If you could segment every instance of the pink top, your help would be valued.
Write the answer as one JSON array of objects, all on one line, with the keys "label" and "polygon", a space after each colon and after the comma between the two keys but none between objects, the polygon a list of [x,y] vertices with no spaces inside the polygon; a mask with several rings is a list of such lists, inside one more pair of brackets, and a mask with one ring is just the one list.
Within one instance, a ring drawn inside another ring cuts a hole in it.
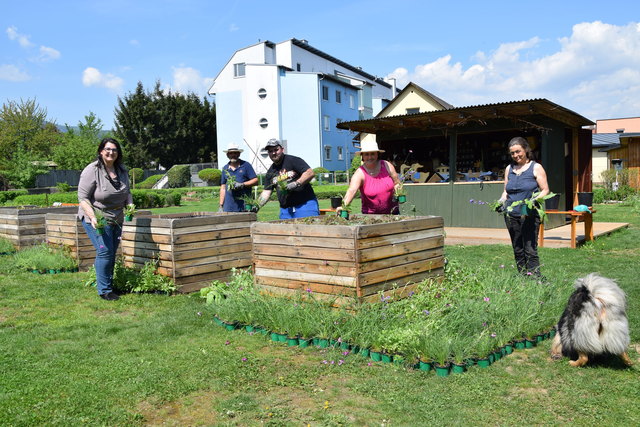
[{"label": "pink top", "polygon": [[362,205],[362,214],[389,214],[399,212],[398,203],[392,201],[394,190],[394,183],[388,172],[385,162],[381,160],[380,172],[374,177],[370,175],[363,166],[360,167],[364,175],[364,181],[360,189]]}]

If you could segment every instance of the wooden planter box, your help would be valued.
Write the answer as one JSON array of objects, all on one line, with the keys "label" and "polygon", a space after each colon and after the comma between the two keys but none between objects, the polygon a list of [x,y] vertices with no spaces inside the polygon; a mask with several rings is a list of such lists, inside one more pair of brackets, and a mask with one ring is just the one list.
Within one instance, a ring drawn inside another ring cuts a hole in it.
[{"label": "wooden planter box", "polygon": [[45,214],[49,213],[77,213],[78,207],[69,206],[71,207],[4,207],[0,208],[0,237],[6,238],[12,242],[16,249],[20,250],[28,246],[44,243],[46,239]]},{"label": "wooden planter box", "polygon": [[337,298],[336,305],[342,305],[350,300],[341,296],[355,297],[361,300],[372,301],[379,297],[378,292],[402,297],[408,294],[425,278],[443,274],[444,260],[443,251],[444,239],[443,218],[432,216],[420,217],[397,217],[393,222],[365,225],[312,225],[296,223],[291,220],[276,222],[254,223],[251,227],[255,284],[271,293],[293,293],[310,289],[315,295],[328,298]]},{"label": "wooden planter box", "polygon": [[232,268],[245,268],[251,266],[251,245],[250,226],[257,218],[255,213],[217,213],[204,212],[198,213],[151,215],[147,217],[138,217],[124,224],[121,243],[126,267],[142,267],[146,262],[159,259],[158,272],[173,279],[180,292],[192,292],[209,285],[214,280],[226,281],[230,278]]},{"label": "wooden planter box", "polygon": [[[66,214],[50,213],[46,214],[46,243],[53,245],[61,245],[67,247],[70,251],[71,256],[76,260],[81,271],[86,271],[94,264],[96,252],[81,222],[77,217],[77,211],[72,214]],[[137,216],[150,215],[150,211],[138,211]],[[118,250],[118,254],[122,255],[122,244]]]}]

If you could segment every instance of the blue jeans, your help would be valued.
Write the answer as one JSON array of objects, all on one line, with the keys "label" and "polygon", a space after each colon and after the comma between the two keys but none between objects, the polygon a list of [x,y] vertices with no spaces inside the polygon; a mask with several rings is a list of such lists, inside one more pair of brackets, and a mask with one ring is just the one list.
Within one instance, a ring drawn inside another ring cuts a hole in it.
[{"label": "blue jeans", "polygon": [[96,256],[94,265],[95,267],[97,282],[97,290],[99,295],[104,295],[112,291],[113,276],[116,254],[120,241],[122,230],[121,225],[109,224],[105,227],[102,235],[98,235],[91,223],[87,223],[83,218],[82,224],[96,251]]},{"label": "blue jeans", "polygon": [[312,216],[317,216],[320,214],[319,207],[317,199],[312,199],[303,204],[296,206],[288,208],[281,208],[279,218],[283,219],[302,218]]}]

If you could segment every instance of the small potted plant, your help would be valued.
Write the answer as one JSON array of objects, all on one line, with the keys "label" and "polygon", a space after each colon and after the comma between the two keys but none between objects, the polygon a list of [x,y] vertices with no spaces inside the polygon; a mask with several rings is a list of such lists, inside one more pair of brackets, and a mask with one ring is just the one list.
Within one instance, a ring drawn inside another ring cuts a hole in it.
[{"label": "small potted plant", "polygon": [[125,206],[124,213],[125,221],[130,222],[133,218],[136,212],[136,208],[135,204],[132,203]]},{"label": "small potted plant", "polygon": [[340,217],[344,218],[345,219],[349,219],[351,209],[349,204],[345,204],[343,199],[341,206]]},{"label": "small potted plant", "polygon": [[96,224],[95,228],[96,232],[97,235],[101,235],[104,233],[104,229],[107,224],[107,221],[103,214],[100,210],[96,209],[94,209],[94,213],[96,220]]},{"label": "small potted plant", "polygon": [[259,203],[257,199],[249,195],[244,195],[240,198],[244,203],[244,211],[247,212],[251,212],[254,208],[259,207]]},{"label": "small potted plant", "polygon": [[539,196],[540,192],[536,192],[532,194],[531,198],[517,201],[513,202],[507,209],[507,212],[512,212],[514,208],[520,206],[521,216],[528,216],[531,212],[536,211],[540,218],[543,223],[546,217],[546,212],[542,206],[542,202],[555,196],[555,193],[550,193],[545,196],[541,197]]},{"label": "small potted plant", "polygon": [[395,189],[394,190],[394,195],[393,200],[396,201],[401,204],[406,202],[406,193],[403,185],[401,184],[400,186]]}]

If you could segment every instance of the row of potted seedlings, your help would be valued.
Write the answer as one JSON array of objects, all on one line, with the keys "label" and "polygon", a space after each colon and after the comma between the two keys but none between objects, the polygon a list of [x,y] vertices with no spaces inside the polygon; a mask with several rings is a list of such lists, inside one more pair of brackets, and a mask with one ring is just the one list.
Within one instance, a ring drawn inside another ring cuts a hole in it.
[{"label": "row of potted seedlings", "polygon": [[504,357],[512,354],[514,350],[530,349],[543,341],[554,337],[556,332],[554,328],[530,338],[523,338],[514,340],[491,351],[483,357],[469,357],[459,362],[448,360],[444,363],[438,363],[430,359],[418,358],[409,361],[403,354],[396,354],[369,348],[362,348],[356,344],[352,344],[339,338],[333,339],[316,337],[310,338],[292,337],[285,333],[275,332],[259,326],[249,325],[244,325],[238,322],[228,322],[219,318],[218,316],[214,316],[214,323],[230,331],[235,330],[243,330],[249,333],[262,335],[268,337],[271,341],[285,344],[290,347],[298,346],[302,348],[315,347],[323,349],[328,348],[333,348],[359,355],[375,362],[390,363],[411,368],[415,370],[428,372],[434,370],[437,376],[447,376],[451,373],[456,374],[464,373],[471,367],[475,365],[481,368],[487,368]]}]

